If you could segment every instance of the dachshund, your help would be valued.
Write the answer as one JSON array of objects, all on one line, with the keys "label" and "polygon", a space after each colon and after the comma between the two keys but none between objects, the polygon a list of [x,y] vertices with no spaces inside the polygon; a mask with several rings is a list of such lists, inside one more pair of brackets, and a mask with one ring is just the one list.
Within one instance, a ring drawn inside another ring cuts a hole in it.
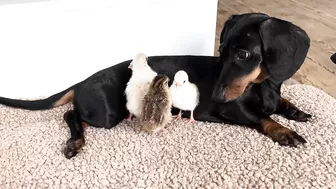
[{"label": "dachshund", "polygon": [[[178,70],[184,70],[188,73],[190,81],[197,85],[200,92],[200,102],[194,112],[195,120],[219,123],[226,123],[251,128],[267,136],[281,145],[295,147],[307,142],[301,135],[277,122],[270,117],[273,114],[283,115],[287,119],[303,122],[308,121],[311,115],[302,111],[282,96],[280,90],[283,82],[295,74],[304,62],[310,46],[310,39],[304,30],[288,21],[273,17],[263,13],[246,13],[232,15],[225,23],[220,38],[219,56],[193,56],[189,55],[173,56],[148,56],[148,64],[155,72],[166,75],[170,78],[169,87],[175,74]],[[128,60],[97,72],[86,79],[64,90],[45,99],[31,101],[11,99],[0,97],[0,104],[16,108],[31,110],[46,110],[69,103],[73,103],[73,109],[65,112],[63,118],[67,124],[71,133],[63,152],[66,158],[70,159],[75,156],[85,144],[83,128],[88,126],[110,129],[116,126],[127,117],[125,90],[126,84],[131,76],[131,70],[126,68],[132,60]],[[187,111],[182,117],[190,117]],[[172,113],[176,114],[178,110],[173,108]]]}]

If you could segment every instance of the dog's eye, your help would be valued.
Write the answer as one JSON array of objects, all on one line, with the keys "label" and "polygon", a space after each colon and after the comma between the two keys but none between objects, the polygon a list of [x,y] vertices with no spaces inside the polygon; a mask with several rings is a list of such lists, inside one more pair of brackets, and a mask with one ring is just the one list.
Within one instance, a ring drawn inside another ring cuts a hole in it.
[{"label": "dog's eye", "polygon": [[241,59],[248,59],[250,55],[249,52],[248,52],[244,50],[238,50],[237,53],[238,58]]}]

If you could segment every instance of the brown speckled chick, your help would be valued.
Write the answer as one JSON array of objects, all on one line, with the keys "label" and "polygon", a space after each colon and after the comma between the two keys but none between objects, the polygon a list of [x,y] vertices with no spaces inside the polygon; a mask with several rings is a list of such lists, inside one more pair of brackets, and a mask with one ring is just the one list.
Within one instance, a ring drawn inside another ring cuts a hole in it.
[{"label": "brown speckled chick", "polygon": [[158,74],[152,81],[149,89],[143,100],[143,109],[140,118],[142,125],[144,130],[150,132],[157,132],[162,130],[166,130],[165,127],[171,120],[171,114],[172,100],[168,85],[169,79],[166,75]]}]

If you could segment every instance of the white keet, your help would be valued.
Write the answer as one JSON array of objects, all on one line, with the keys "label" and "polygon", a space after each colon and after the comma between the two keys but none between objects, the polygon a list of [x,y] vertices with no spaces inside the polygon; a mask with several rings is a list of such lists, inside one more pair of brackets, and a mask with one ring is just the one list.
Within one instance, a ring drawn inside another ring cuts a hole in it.
[{"label": "white keet", "polygon": [[180,109],[179,113],[176,118],[177,119],[182,119],[181,114],[182,110],[186,111],[190,111],[190,118],[189,122],[194,122],[195,120],[193,116],[193,112],[196,107],[199,103],[199,91],[197,86],[189,81],[189,77],[187,73],[185,71],[181,70],[175,74],[173,83],[170,87],[170,91],[172,96],[172,99],[173,107]]},{"label": "white keet", "polygon": [[126,99],[127,100],[126,107],[129,112],[129,115],[128,120],[132,120],[132,116],[139,117],[141,113],[142,109],[142,101],[144,97],[147,93],[149,89],[150,84],[155,76],[158,74],[152,70],[148,64],[146,55],[139,52],[131,62],[128,68],[132,70],[132,75],[128,83],[127,84],[125,91]]}]

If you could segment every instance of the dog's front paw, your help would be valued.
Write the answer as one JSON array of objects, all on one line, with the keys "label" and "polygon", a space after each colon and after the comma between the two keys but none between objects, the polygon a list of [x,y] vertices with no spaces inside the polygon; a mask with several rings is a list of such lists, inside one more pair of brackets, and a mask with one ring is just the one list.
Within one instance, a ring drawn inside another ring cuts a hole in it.
[{"label": "dog's front paw", "polygon": [[298,109],[294,109],[291,111],[286,115],[287,119],[288,119],[300,122],[307,122],[312,116],[313,115],[304,112]]},{"label": "dog's front paw", "polygon": [[307,141],[301,136],[294,131],[291,130],[283,127],[273,131],[274,132],[269,133],[269,135],[273,140],[274,141],[279,143],[280,145],[285,146],[296,147],[301,144],[307,143]]},{"label": "dog's front paw", "polygon": [[66,146],[63,151],[64,154],[67,159],[69,159],[77,155],[79,150],[83,147],[85,142],[84,139],[85,138],[78,139],[76,140],[71,138],[67,141]]}]

